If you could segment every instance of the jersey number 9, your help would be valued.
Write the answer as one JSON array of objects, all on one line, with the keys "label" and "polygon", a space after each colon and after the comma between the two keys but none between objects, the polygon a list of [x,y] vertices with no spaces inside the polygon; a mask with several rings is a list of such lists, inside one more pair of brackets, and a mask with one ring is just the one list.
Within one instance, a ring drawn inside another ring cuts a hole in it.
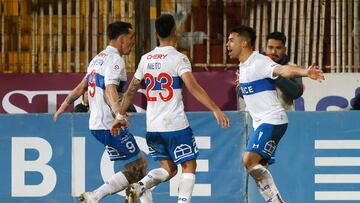
[{"label": "jersey number 9", "polygon": [[94,97],[96,88],[96,71],[94,70],[90,73],[88,81],[89,91],[89,95],[92,97]]}]

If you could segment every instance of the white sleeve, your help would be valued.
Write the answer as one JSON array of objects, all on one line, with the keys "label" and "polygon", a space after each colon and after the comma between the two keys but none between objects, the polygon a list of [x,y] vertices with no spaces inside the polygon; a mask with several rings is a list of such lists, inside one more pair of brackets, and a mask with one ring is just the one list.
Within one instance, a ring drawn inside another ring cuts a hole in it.
[{"label": "white sleeve", "polygon": [[126,81],[126,73],[124,60],[121,58],[116,60],[115,61],[108,64],[105,70],[105,79],[104,77],[105,82],[105,86],[109,84],[112,84],[119,85],[120,81]]},{"label": "white sleeve", "polygon": [[265,78],[268,78],[275,79],[279,76],[274,76],[273,72],[276,66],[280,65],[278,64],[269,58],[268,57],[264,57],[263,63],[264,69]]},{"label": "white sleeve", "polygon": [[181,57],[177,66],[177,70],[176,70],[178,75],[180,76],[184,73],[186,72],[190,72],[192,71],[191,64],[189,60],[186,56],[181,56]]},{"label": "white sleeve", "polygon": [[141,81],[142,79],[143,81],[144,75],[143,71],[144,67],[143,67],[145,63],[144,62],[143,57],[142,57],[138,65],[138,67],[135,73],[134,72],[134,77],[139,80]]}]

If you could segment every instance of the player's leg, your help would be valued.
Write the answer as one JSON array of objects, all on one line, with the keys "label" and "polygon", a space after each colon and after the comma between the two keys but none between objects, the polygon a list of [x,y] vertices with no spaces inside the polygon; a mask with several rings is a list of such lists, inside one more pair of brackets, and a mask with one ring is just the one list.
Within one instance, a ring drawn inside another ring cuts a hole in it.
[{"label": "player's leg", "polygon": [[169,147],[169,153],[176,164],[182,166],[182,173],[180,179],[178,193],[179,191],[178,198],[178,203],[190,203],[191,197],[195,182],[196,160],[198,156],[198,149],[192,131],[190,127],[173,133],[168,136],[169,140],[169,143],[173,143]]},{"label": "player's leg", "polygon": [[286,130],[287,124],[281,125],[277,125],[261,124],[251,136],[248,145],[247,150],[244,154],[243,161],[245,167],[250,175],[255,181],[263,198],[268,202],[282,203],[283,201],[273,179],[273,178],[269,170],[267,170],[268,163],[271,164],[274,162],[274,158],[276,147],[282,136]]},{"label": "player's leg", "polygon": [[245,166],[249,174],[254,180],[256,184],[259,189],[260,193],[267,202],[271,200],[273,200],[273,202],[283,202],[281,199],[277,201],[274,200],[277,199],[277,196],[281,197],[280,196],[279,192],[276,186],[272,176],[270,172],[261,164],[260,163],[263,158],[258,154],[251,152],[245,152],[243,160]]},{"label": "player's leg", "polygon": [[177,173],[177,169],[176,165],[172,161],[169,155],[163,140],[161,134],[156,132],[148,132],[146,137],[147,143],[149,147],[150,154],[155,161],[159,161],[161,167],[154,169],[150,170],[149,173],[138,182],[131,185],[126,191],[126,202],[131,202],[129,203],[135,202],[138,197],[142,195],[143,192],[167,180],[172,177]]},{"label": "player's leg", "polygon": [[[125,165],[124,168],[123,172],[127,178],[130,184],[134,183],[142,179],[146,174],[147,161],[146,160],[144,156],[142,156],[142,158],[137,161],[130,163]],[[139,198],[141,203],[152,203],[152,195],[151,190],[145,190]]]},{"label": "player's leg", "polygon": [[137,183],[131,184],[131,185],[126,191],[126,196],[125,203],[135,203],[139,197],[141,201],[143,198],[145,202],[147,200],[146,195],[147,195],[146,191],[148,191],[152,188],[159,184],[168,180],[174,176],[177,172],[177,167],[172,161],[168,160],[160,160],[160,167],[155,169],[150,170],[148,174],[139,181]]},{"label": "player's leg", "polygon": [[145,175],[146,167],[146,160],[142,152],[140,151],[132,134],[127,131],[122,131],[120,140],[120,136],[116,137],[111,136],[109,130],[98,130],[96,131],[91,131],[95,138],[106,146],[111,161],[122,161],[125,166],[123,170],[113,175],[102,185],[98,188],[92,192],[84,193],[88,195],[88,199],[92,199],[98,201],[107,196],[116,193],[125,189],[129,184],[138,180]]},{"label": "player's leg", "polygon": [[178,203],[189,203],[191,199],[191,197],[193,190],[195,182],[196,163],[196,159],[192,159],[185,162],[181,163],[182,168],[182,172],[179,183],[179,188]]}]

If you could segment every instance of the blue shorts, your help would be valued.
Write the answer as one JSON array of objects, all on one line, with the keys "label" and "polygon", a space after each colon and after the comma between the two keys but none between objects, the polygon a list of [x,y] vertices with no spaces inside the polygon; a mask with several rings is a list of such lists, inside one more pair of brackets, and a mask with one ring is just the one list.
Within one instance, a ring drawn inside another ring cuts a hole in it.
[{"label": "blue shorts", "polygon": [[196,144],[192,131],[193,130],[189,127],[182,130],[169,132],[147,132],[146,138],[149,149],[151,155],[155,161],[164,160],[170,160],[174,161],[177,165],[190,160],[197,158],[199,153]]},{"label": "blue shorts", "polygon": [[247,147],[246,151],[250,152],[254,152],[262,156],[263,158],[267,160],[269,164],[273,164],[275,161],[275,152],[278,144],[280,140],[285,133],[288,124],[275,125],[269,124],[261,124],[250,136]]},{"label": "blue shorts", "polygon": [[141,157],[140,156],[140,150],[136,142],[134,137],[127,129],[125,130],[121,129],[120,135],[116,136],[111,136],[110,131],[108,130],[91,130],[92,135],[99,141],[104,144],[105,147],[109,155],[109,157],[111,161],[120,160],[128,160],[132,161],[136,160]]}]

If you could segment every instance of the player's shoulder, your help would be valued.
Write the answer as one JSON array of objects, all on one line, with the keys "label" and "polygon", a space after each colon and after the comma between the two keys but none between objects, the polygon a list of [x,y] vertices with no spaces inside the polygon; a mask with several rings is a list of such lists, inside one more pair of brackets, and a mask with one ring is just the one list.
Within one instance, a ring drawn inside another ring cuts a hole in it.
[{"label": "player's shoulder", "polygon": [[111,65],[117,65],[121,67],[124,67],[125,66],[125,62],[123,57],[118,54],[115,54],[111,53],[108,58],[107,61],[108,64]]},{"label": "player's shoulder", "polygon": [[173,50],[171,50],[169,54],[171,60],[177,63],[190,63],[190,61],[188,57],[186,57],[188,56],[180,52],[175,49]]},{"label": "player's shoulder", "polygon": [[255,54],[254,52],[254,57],[256,60],[260,60],[267,61],[272,60],[267,56],[258,52],[256,52]]},{"label": "player's shoulder", "polygon": [[279,65],[275,62],[269,57],[260,53],[256,53],[256,55],[254,55],[254,61],[253,59],[254,65],[259,66],[259,65],[261,66],[268,65],[272,67],[277,65]]}]

